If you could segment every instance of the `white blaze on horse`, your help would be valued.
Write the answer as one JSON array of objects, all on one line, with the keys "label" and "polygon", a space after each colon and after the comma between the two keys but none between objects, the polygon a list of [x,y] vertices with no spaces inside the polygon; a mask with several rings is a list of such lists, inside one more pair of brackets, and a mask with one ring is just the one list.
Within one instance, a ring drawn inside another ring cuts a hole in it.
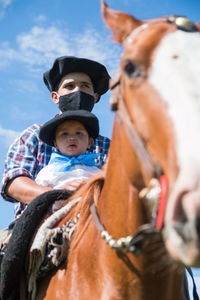
[{"label": "white blaze on horse", "polygon": [[196,264],[200,265],[199,257],[200,245],[200,145],[200,138],[199,140],[200,127],[200,36],[199,32],[195,32],[189,33],[182,30],[178,30],[167,35],[162,41],[156,51],[154,57],[154,61],[151,67],[149,81],[167,105],[167,112],[172,123],[172,127],[175,145],[175,151],[178,169],[178,173],[169,197],[165,222],[168,235],[168,248],[174,257],[189,265]]},{"label": "white blaze on horse", "polygon": [[166,227],[168,235],[168,248],[174,257],[189,265],[197,263],[200,265],[199,257],[200,247],[200,144],[199,136],[200,122],[200,87],[200,57],[200,36],[199,32],[188,33],[181,30],[169,34],[163,39],[161,44],[155,54],[150,77],[150,83],[153,85],[167,105],[167,111],[170,119],[173,124],[173,132],[175,143],[178,172],[173,188],[169,197],[166,218]]}]

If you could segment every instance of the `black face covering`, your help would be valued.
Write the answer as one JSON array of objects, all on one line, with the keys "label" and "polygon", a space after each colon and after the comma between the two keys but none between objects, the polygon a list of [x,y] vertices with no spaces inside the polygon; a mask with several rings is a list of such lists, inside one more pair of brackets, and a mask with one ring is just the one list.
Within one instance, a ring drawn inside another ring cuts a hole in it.
[{"label": "black face covering", "polygon": [[78,92],[75,92],[62,96],[59,97],[59,108],[61,112],[67,111],[70,110],[81,110],[81,109],[85,110],[90,111],[93,109],[94,103],[94,96],[88,94],[81,91],[76,91]]}]

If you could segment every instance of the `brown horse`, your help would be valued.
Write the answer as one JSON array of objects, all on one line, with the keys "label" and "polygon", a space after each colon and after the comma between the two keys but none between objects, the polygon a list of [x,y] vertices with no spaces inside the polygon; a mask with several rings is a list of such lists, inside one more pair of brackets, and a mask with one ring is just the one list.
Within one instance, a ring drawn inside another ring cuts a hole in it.
[{"label": "brown horse", "polygon": [[[200,128],[200,94],[199,90],[200,84],[200,41],[199,26],[182,17],[166,17],[143,22],[127,14],[112,10],[102,1],[103,16],[108,27],[113,31],[115,40],[123,45],[124,49],[118,74],[110,84],[113,91],[112,106],[116,111],[111,145],[105,174],[88,183],[74,196],[83,198],[62,222],[60,226],[73,216],[80,215],[77,227],[70,242],[70,248],[67,261],[63,263],[38,285],[37,300],[93,299],[176,300],[185,300],[183,288],[184,264],[198,266],[200,262],[200,150],[199,136]],[[168,189],[167,209],[165,214],[166,189]],[[158,206],[156,200],[159,193],[162,201]],[[159,228],[163,228],[164,241],[160,232]],[[151,180],[151,185],[147,191],[143,189],[148,186]]]}]

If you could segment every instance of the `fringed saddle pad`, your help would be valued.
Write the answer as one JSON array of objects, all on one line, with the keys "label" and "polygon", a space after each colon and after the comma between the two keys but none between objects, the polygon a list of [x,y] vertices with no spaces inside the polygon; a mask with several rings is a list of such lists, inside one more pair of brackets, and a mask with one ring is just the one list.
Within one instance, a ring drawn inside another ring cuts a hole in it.
[{"label": "fringed saddle pad", "polygon": [[63,261],[67,258],[68,252],[69,242],[78,222],[79,215],[72,219],[71,219],[65,224],[61,227],[55,227],[55,225],[65,217],[74,205],[75,205],[80,201],[81,197],[74,199],[57,211],[44,222],[39,229],[35,237],[30,250],[28,260],[29,260],[27,273],[28,275],[28,293],[31,300],[35,300],[37,285],[36,287],[36,282],[39,278],[43,277],[52,269],[56,267]]}]

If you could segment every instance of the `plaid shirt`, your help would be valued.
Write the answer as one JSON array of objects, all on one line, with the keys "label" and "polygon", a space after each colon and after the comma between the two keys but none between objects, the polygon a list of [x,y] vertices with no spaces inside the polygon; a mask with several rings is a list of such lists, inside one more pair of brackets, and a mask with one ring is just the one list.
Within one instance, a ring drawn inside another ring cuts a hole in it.
[{"label": "plaid shirt", "polygon": [[[26,176],[34,180],[41,169],[48,164],[52,151],[52,147],[46,144],[39,139],[39,131],[42,126],[38,124],[34,124],[25,130],[13,143],[9,148],[5,162],[5,167],[2,181],[1,194],[4,199],[11,202],[17,202],[16,200],[8,196],[5,191],[6,186],[9,181],[14,178],[21,175]],[[97,153],[103,153],[96,162],[97,167],[102,167],[106,160],[110,143],[110,140],[107,138],[102,136],[98,136],[93,146],[90,150],[90,152]],[[25,208],[25,204],[19,202],[16,207],[16,215],[22,212]]]}]

